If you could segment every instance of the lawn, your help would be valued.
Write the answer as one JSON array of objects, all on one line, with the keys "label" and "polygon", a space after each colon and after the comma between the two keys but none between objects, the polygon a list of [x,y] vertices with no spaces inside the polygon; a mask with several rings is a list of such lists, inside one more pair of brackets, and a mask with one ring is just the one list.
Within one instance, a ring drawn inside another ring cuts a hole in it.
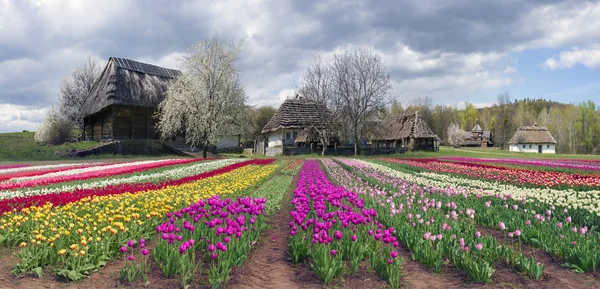
[{"label": "lawn", "polygon": [[101,144],[96,141],[74,142],[61,145],[51,145],[41,144],[34,141],[34,132],[21,132],[19,133],[0,133],[0,165],[26,162],[30,164],[52,163],[57,161],[64,162],[73,162],[88,161],[91,159],[106,159],[110,158],[111,160],[120,159],[147,159],[173,157],[173,155],[159,156],[125,155],[109,154],[97,155],[92,157],[80,158],[71,158],[68,156],[71,151],[92,148]]}]

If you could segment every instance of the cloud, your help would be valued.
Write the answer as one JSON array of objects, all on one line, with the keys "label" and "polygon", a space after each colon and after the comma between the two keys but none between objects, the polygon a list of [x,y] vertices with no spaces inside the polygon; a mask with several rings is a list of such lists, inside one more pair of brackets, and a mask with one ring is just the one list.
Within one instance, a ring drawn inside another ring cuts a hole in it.
[{"label": "cloud", "polygon": [[562,52],[556,57],[546,59],[543,66],[551,70],[564,69],[572,68],[578,64],[581,64],[585,66],[590,69],[594,69],[600,67],[600,49],[575,49],[571,50]]},{"label": "cloud", "polygon": [[[240,74],[250,104],[279,106],[281,100],[301,84],[301,74],[315,55],[329,55],[337,51],[362,47],[370,48],[382,57],[402,99],[428,95],[437,103],[455,103],[464,98],[465,93],[476,93],[483,90],[506,88],[525,79],[513,55],[519,51],[549,48],[563,50],[581,46],[591,50],[600,37],[600,2],[544,0],[471,1],[467,0],[444,1],[430,0],[384,0],[375,4],[366,0],[333,0],[315,1],[289,0],[191,0],[168,6],[161,0],[134,1],[120,0],[89,1],[49,0],[0,0],[0,102],[25,107],[46,107],[56,100],[59,81],[90,54],[103,62],[113,55],[177,69],[178,59],[192,44],[217,32],[223,37],[244,41],[244,49],[240,57]],[[598,68],[598,64],[588,56],[565,55],[563,60],[562,53],[543,64],[549,69],[561,69],[575,62]]]},{"label": "cloud", "polygon": [[0,103],[0,132],[13,132],[25,130],[34,131],[42,123],[49,108],[45,107],[40,108],[36,107],[29,107],[11,104]]}]

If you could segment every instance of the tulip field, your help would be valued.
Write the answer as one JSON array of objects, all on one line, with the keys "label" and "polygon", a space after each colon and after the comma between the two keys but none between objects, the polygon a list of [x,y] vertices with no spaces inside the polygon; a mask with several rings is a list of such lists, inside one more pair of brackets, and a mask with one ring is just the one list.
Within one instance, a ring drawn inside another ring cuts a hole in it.
[{"label": "tulip field", "polygon": [[100,288],[122,286],[160,288],[324,288],[454,288],[459,287],[600,288],[600,161],[467,158],[463,157],[417,158],[380,158],[265,159],[169,159],[116,162],[99,161],[45,165],[0,165],[0,255],[6,268],[0,270],[0,287],[13,288],[91,286]]}]

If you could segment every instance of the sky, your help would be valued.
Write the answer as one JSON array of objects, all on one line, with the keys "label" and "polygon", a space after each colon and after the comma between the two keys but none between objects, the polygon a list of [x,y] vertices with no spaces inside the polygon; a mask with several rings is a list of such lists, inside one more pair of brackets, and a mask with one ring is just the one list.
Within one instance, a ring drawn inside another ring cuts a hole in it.
[{"label": "sky", "polygon": [[462,107],[469,102],[479,107],[493,105],[498,94],[507,91],[514,99],[541,98],[568,103],[576,103],[590,99],[600,103],[600,1],[437,0],[326,0],[313,2],[304,0],[236,0],[211,1],[125,0],[0,0],[0,132],[34,130],[43,120],[48,108],[56,102],[60,81],[69,75],[75,66],[92,56],[103,66],[111,56],[127,58],[175,69],[179,68],[179,59],[195,43],[216,34],[244,44],[240,60],[241,77],[250,104],[277,106],[301,84],[301,75],[315,56],[362,48],[367,48],[381,56],[394,83],[393,93],[404,105],[419,97],[431,96],[433,103]]}]

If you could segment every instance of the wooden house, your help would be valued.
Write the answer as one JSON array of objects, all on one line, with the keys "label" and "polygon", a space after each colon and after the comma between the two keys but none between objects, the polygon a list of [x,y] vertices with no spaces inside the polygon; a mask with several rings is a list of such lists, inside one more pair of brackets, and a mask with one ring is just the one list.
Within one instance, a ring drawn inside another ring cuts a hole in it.
[{"label": "wooden house", "polygon": [[383,148],[406,148],[410,150],[421,150],[438,151],[440,139],[429,127],[425,121],[420,117],[418,112],[412,112],[388,117],[382,121],[371,140],[373,146]]},{"label": "wooden house", "polygon": [[554,154],[555,152],[557,142],[556,141],[546,127],[540,126],[535,123],[531,126],[521,126],[512,138],[508,142],[510,152],[546,153]]},{"label": "wooden house", "polygon": [[99,78],[94,85],[90,94],[84,103],[82,110],[84,125],[84,140],[149,139],[159,139],[156,129],[156,121],[153,116],[158,106],[165,96],[169,83],[180,75],[180,71],[121,58],[111,57]]},{"label": "wooden house", "polygon": [[290,145],[294,145],[297,138],[302,134],[302,141],[308,141],[306,132],[302,133],[306,128],[319,129],[327,128],[331,121],[329,118],[330,112],[325,105],[319,103],[299,96],[286,99],[281,105],[277,111],[263,128],[261,133],[265,135],[265,141],[268,147],[274,147]]}]

